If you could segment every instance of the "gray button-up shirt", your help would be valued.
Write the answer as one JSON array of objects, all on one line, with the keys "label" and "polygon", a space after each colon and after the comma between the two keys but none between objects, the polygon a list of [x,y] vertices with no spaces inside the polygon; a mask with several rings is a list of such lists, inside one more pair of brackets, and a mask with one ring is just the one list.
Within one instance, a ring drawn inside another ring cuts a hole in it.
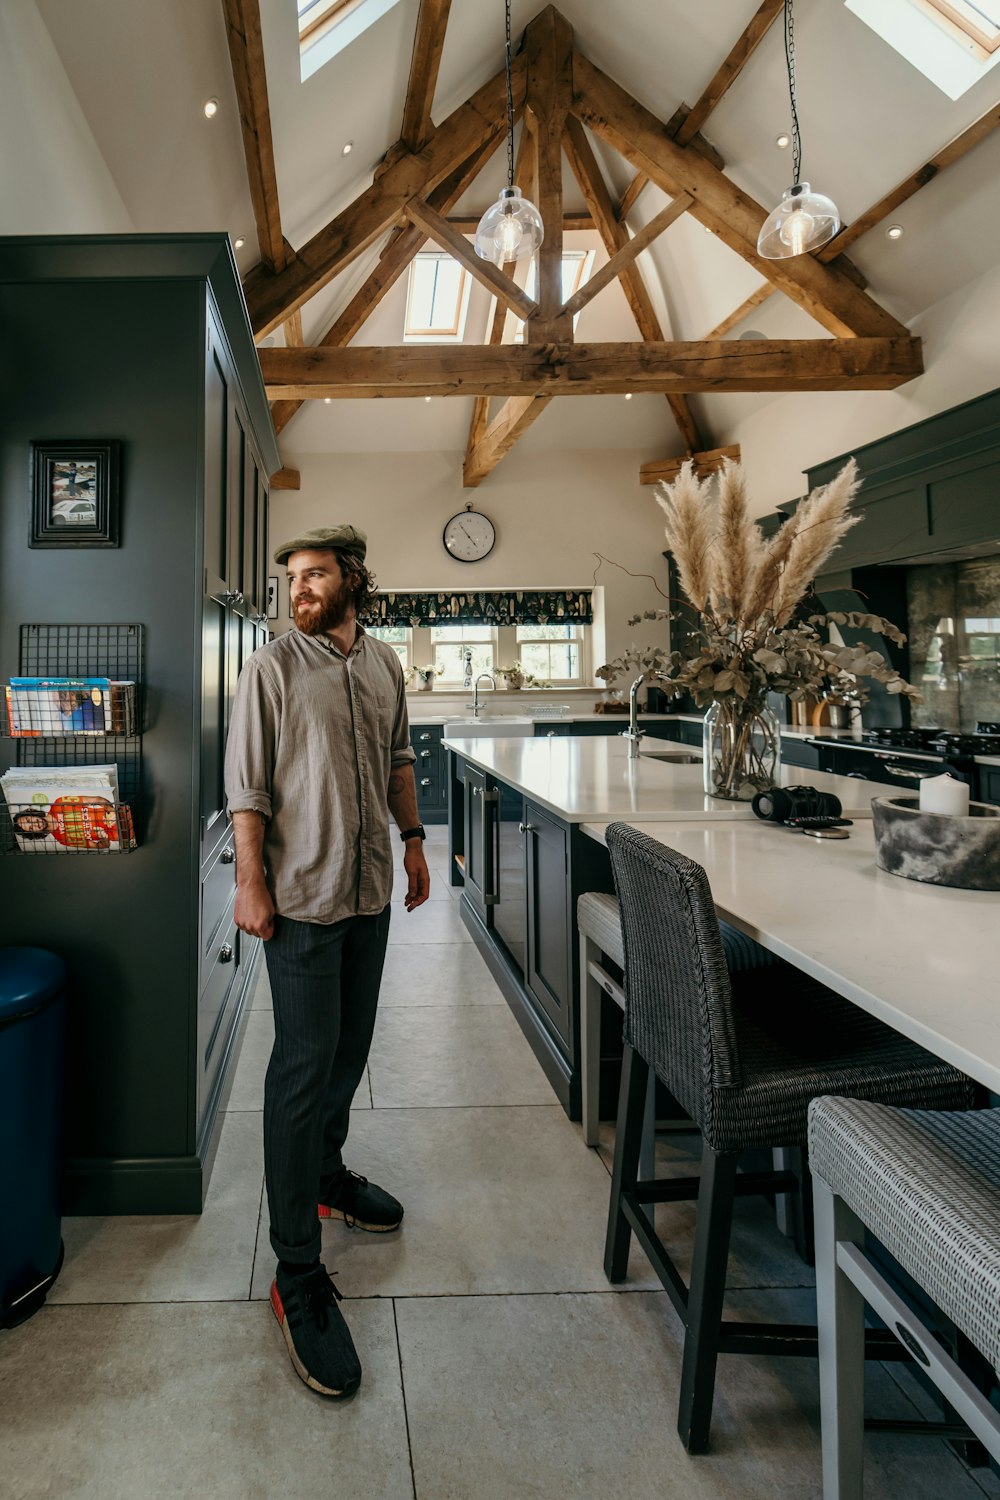
[{"label": "gray button-up shirt", "polygon": [[278,913],[296,920],[329,924],[350,916],[379,913],[390,899],[393,875],[388,810],[388,782],[391,767],[413,763],[401,663],[393,649],[359,629],[355,644],[347,657],[324,636],[311,638],[294,629],[254,652],[241,672],[227,741],[225,775],[229,812],[258,811],[266,820],[263,852],[268,885]]}]

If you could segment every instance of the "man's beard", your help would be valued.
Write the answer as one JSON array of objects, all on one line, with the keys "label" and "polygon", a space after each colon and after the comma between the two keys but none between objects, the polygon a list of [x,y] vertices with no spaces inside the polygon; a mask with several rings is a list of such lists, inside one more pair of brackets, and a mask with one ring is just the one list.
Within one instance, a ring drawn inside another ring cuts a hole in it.
[{"label": "man's beard", "polygon": [[321,607],[318,612],[300,613],[299,603],[313,601],[297,601],[294,613],[294,624],[301,633],[311,636],[326,634],[340,627],[344,622],[353,602],[352,595],[346,580],[326,605]]}]

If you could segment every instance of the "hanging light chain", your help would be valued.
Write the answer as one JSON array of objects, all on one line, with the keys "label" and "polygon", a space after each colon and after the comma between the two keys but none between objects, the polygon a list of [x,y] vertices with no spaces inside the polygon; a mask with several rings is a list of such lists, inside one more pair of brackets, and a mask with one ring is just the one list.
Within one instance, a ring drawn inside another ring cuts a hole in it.
[{"label": "hanging light chain", "polygon": [[507,74],[507,187],[514,187],[514,96],[510,81],[510,0],[504,0],[504,32],[507,42],[504,52],[504,64]]},{"label": "hanging light chain", "polygon": [[784,9],[784,38],[791,113],[793,157],[793,185],[799,185],[801,171],[801,135],[797,111],[795,80],[795,44],[794,35],[793,0],[785,0]]}]

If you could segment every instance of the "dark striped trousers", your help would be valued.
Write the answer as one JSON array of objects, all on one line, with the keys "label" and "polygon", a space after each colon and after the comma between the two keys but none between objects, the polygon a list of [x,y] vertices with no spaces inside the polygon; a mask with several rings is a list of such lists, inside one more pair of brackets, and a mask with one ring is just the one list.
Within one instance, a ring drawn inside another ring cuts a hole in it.
[{"label": "dark striped trousers", "polygon": [[265,1176],[270,1218],[270,1242],[279,1259],[305,1263],[319,1257],[321,1240],[317,1209],[320,1180],[342,1168],[342,1149],[348,1133],[350,1105],[366,1067],[373,1032],[390,919],[389,905],[377,916],[355,916],[326,926],[276,916],[273,936],[264,946],[274,1008],[275,1040],[265,1079],[263,1116]]}]

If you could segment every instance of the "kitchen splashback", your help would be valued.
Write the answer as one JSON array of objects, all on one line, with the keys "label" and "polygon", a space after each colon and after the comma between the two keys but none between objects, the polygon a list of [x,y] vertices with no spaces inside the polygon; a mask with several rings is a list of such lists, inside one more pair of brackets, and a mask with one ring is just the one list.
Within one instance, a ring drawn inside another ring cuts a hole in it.
[{"label": "kitchen splashback", "polygon": [[939,725],[947,729],[974,731],[978,720],[1000,721],[1000,557],[990,556],[972,560],[908,567],[906,580],[911,682],[923,693],[924,702],[911,710],[914,725]]}]

